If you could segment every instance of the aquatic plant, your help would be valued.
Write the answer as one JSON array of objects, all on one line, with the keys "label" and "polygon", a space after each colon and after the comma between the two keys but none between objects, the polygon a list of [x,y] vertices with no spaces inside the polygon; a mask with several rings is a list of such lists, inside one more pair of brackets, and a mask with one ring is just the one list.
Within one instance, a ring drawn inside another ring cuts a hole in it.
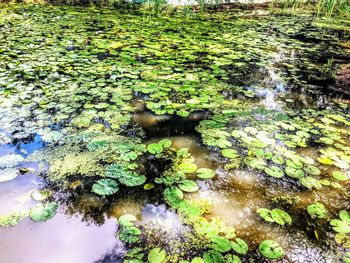
[{"label": "aquatic plant", "polygon": [[44,222],[54,217],[56,214],[59,206],[58,203],[54,202],[50,202],[45,204],[40,204],[36,205],[30,209],[29,215],[32,220],[36,222]]},{"label": "aquatic plant", "polygon": [[118,183],[114,180],[110,179],[101,179],[94,183],[92,187],[92,191],[95,193],[103,196],[110,195],[117,193],[119,189]]},{"label": "aquatic plant", "polygon": [[318,218],[322,219],[327,217],[327,211],[325,207],[322,203],[317,202],[312,204],[311,204],[307,207],[307,211],[311,217],[311,218],[315,219]]},{"label": "aquatic plant", "polygon": [[3,227],[11,227],[15,226],[21,221],[29,215],[30,214],[26,211],[21,211],[19,212],[14,212],[7,215],[4,215],[0,216],[0,226]]},{"label": "aquatic plant", "polygon": [[260,243],[259,248],[260,253],[266,258],[272,260],[281,258],[284,254],[284,252],[283,250],[278,243],[272,240],[265,240]]}]

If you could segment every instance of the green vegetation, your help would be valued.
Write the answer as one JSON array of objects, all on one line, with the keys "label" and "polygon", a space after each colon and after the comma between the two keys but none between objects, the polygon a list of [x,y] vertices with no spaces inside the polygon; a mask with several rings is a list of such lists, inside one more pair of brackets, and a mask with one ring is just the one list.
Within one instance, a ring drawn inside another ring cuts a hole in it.
[{"label": "green vegetation", "polygon": [[[339,87],[337,70],[350,56],[348,20],[344,14],[348,3],[319,1],[316,13],[298,12],[306,3],[283,1],[284,7],[293,7],[294,15],[285,14],[290,10],[275,9],[266,17],[251,11],[211,12],[209,3],[199,2],[202,12],[169,9],[164,1],[149,1],[116,11],[108,8],[11,4],[0,6],[0,127],[0,144],[6,151],[15,150],[0,156],[0,186],[9,187],[30,177],[33,171],[42,178],[42,185],[17,200],[20,204],[10,212],[0,216],[0,227],[15,227],[28,217],[39,224],[67,211],[78,214],[89,223],[103,224],[104,219],[112,217],[119,224],[115,236],[126,246],[121,256],[125,262],[180,262],[185,263],[258,262],[292,257],[296,250],[290,243],[302,250],[329,256],[331,261],[348,260],[349,255],[336,252],[350,247],[349,186],[350,154],[350,129],[349,100],[333,90]],[[346,23],[328,23],[332,16],[341,16]],[[29,198],[33,203],[28,210],[17,209]],[[147,222],[147,206],[155,207],[150,218]],[[114,2],[114,7],[126,4]],[[85,1],[84,5],[98,4]],[[67,4],[82,4],[74,1]]]}]

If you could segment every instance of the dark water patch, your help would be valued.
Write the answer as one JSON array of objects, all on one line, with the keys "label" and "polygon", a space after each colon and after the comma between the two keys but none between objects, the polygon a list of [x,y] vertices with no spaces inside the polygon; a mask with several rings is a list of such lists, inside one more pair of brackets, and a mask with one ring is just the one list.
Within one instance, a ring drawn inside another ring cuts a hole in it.
[{"label": "dark water patch", "polygon": [[156,115],[150,112],[143,112],[135,114],[133,120],[136,125],[140,125],[145,131],[147,139],[156,138],[167,137],[176,135],[195,134],[195,128],[201,120],[203,120],[209,116],[209,113],[202,111],[192,113],[187,117],[182,117],[174,115]]}]

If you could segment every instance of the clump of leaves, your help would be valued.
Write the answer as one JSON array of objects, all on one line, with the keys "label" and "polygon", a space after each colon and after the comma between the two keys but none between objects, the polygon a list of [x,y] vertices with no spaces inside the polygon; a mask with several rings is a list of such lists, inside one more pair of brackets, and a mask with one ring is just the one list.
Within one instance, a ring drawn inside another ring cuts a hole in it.
[{"label": "clump of leaves", "polygon": [[274,222],[280,225],[284,225],[286,224],[290,225],[292,223],[292,219],[289,214],[282,210],[278,209],[276,209],[270,210],[266,208],[259,208],[258,210],[257,208],[257,213],[267,222]]},{"label": "clump of leaves", "polygon": [[337,233],[343,233],[345,234],[350,233],[350,217],[347,211],[343,210],[342,209],[339,213],[339,218],[341,219],[334,219],[330,221],[330,224]]},{"label": "clump of leaves", "polygon": [[172,141],[168,139],[163,139],[156,143],[152,143],[147,146],[147,149],[149,153],[157,155],[162,153],[164,149],[168,148],[172,145]]},{"label": "clump of leaves", "polygon": [[130,187],[137,186],[144,184],[146,180],[146,177],[135,172],[131,171],[129,171],[127,167],[125,165],[119,164],[113,164],[106,167],[105,172],[106,177],[117,179],[120,183]]},{"label": "clump of leaves", "polygon": [[19,212],[14,212],[10,214],[6,215],[0,216],[0,226],[3,227],[11,227],[16,225],[21,221],[28,216],[29,213],[26,211],[21,211]]},{"label": "clump of leaves", "polygon": [[118,222],[120,226],[120,228],[118,232],[118,236],[120,240],[126,243],[134,243],[138,242],[142,233],[140,229],[134,225],[137,220],[135,216],[128,214],[124,214],[126,215],[123,215],[118,218]]}]

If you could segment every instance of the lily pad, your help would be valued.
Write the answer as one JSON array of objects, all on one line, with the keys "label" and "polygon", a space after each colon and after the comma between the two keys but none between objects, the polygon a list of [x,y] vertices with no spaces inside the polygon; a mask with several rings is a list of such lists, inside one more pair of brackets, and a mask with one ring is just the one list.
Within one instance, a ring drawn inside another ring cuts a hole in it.
[{"label": "lily pad", "polygon": [[275,222],[279,224],[279,225],[283,225],[288,224],[289,226],[292,222],[292,219],[289,214],[282,210],[278,209],[273,209],[271,212],[271,216]]},{"label": "lily pad", "polygon": [[307,207],[307,211],[311,217],[311,218],[315,219],[318,218],[322,219],[327,217],[327,211],[323,204],[318,202],[312,204]]},{"label": "lily pad", "polygon": [[185,173],[192,173],[196,171],[197,169],[197,165],[193,163],[187,162],[180,164],[179,167],[180,171],[184,172]]},{"label": "lily pad", "polygon": [[259,250],[260,252],[265,258],[273,260],[283,257],[284,253],[283,249],[282,248],[276,241],[270,240],[263,240],[259,246]]},{"label": "lily pad", "polygon": [[58,205],[56,202],[49,202],[51,203],[44,204],[40,204],[36,205],[30,209],[30,211],[29,215],[32,220],[36,222],[44,222],[54,217],[56,214],[59,206]]},{"label": "lily pad", "polygon": [[152,154],[159,154],[163,152],[163,146],[161,144],[157,143],[151,143],[153,144],[149,144],[147,147],[148,152]]},{"label": "lily pad", "polygon": [[206,168],[201,168],[196,171],[198,177],[202,179],[209,179],[214,177],[215,176],[215,172],[213,170]]},{"label": "lily pad", "polygon": [[223,253],[227,252],[231,250],[231,244],[229,240],[223,237],[217,236],[210,241],[212,241],[212,245],[211,246],[213,250]]},{"label": "lily pad", "polygon": [[121,216],[118,219],[118,223],[123,227],[127,227],[134,226],[134,224],[137,220],[136,217],[130,214],[125,214]]},{"label": "lily pad", "polygon": [[264,169],[265,173],[273,177],[277,178],[281,178],[285,175],[284,174],[283,170],[276,166],[269,166],[271,167],[267,167]]},{"label": "lily pad", "polygon": [[248,251],[249,248],[246,242],[243,240],[239,238],[236,238],[235,242],[231,242],[232,249],[237,253],[243,255],[245,255]]},{"label": "lily pad", "polygon": [[302,170],[293,168],[291,167],[286,167],[285,170],[286,174],[290,177],[294,178],[299,179],[304,177],[304,172]]},{"label": "lily pad", "polygon": [[178,186],[182,191],[187,192],[195,192],[199,190],[198,186],[195,181],[189,180],[183,180]]},{"label": "lily pad", "polygon": [[222,155],[227,158],[234,159],[238,157],[238,152],[236,150],[232,149],[223,149],[221,152]]},{"label": "lily pad", "polygon": [[348,180],[348,176],[344,173],[340,171],[335,171],[333,172],[332,173],[332,177],[333,177],[338,180],[340,181],[344,181]]},{"label": "lily pad", "polygon": [[107,195],[111,195],[117,193],[119,189],[118,183],[114,180],[110,179],[100,179],[93,185],[92,190],[95,193],[103,196]]},{"label": "lily pad", "polygon": [[148,262],[151,263],[164,263],[165,261],[166,255],[167,255],[165,250],[161,248],[154,248],[149,252],[148,257]]}]

